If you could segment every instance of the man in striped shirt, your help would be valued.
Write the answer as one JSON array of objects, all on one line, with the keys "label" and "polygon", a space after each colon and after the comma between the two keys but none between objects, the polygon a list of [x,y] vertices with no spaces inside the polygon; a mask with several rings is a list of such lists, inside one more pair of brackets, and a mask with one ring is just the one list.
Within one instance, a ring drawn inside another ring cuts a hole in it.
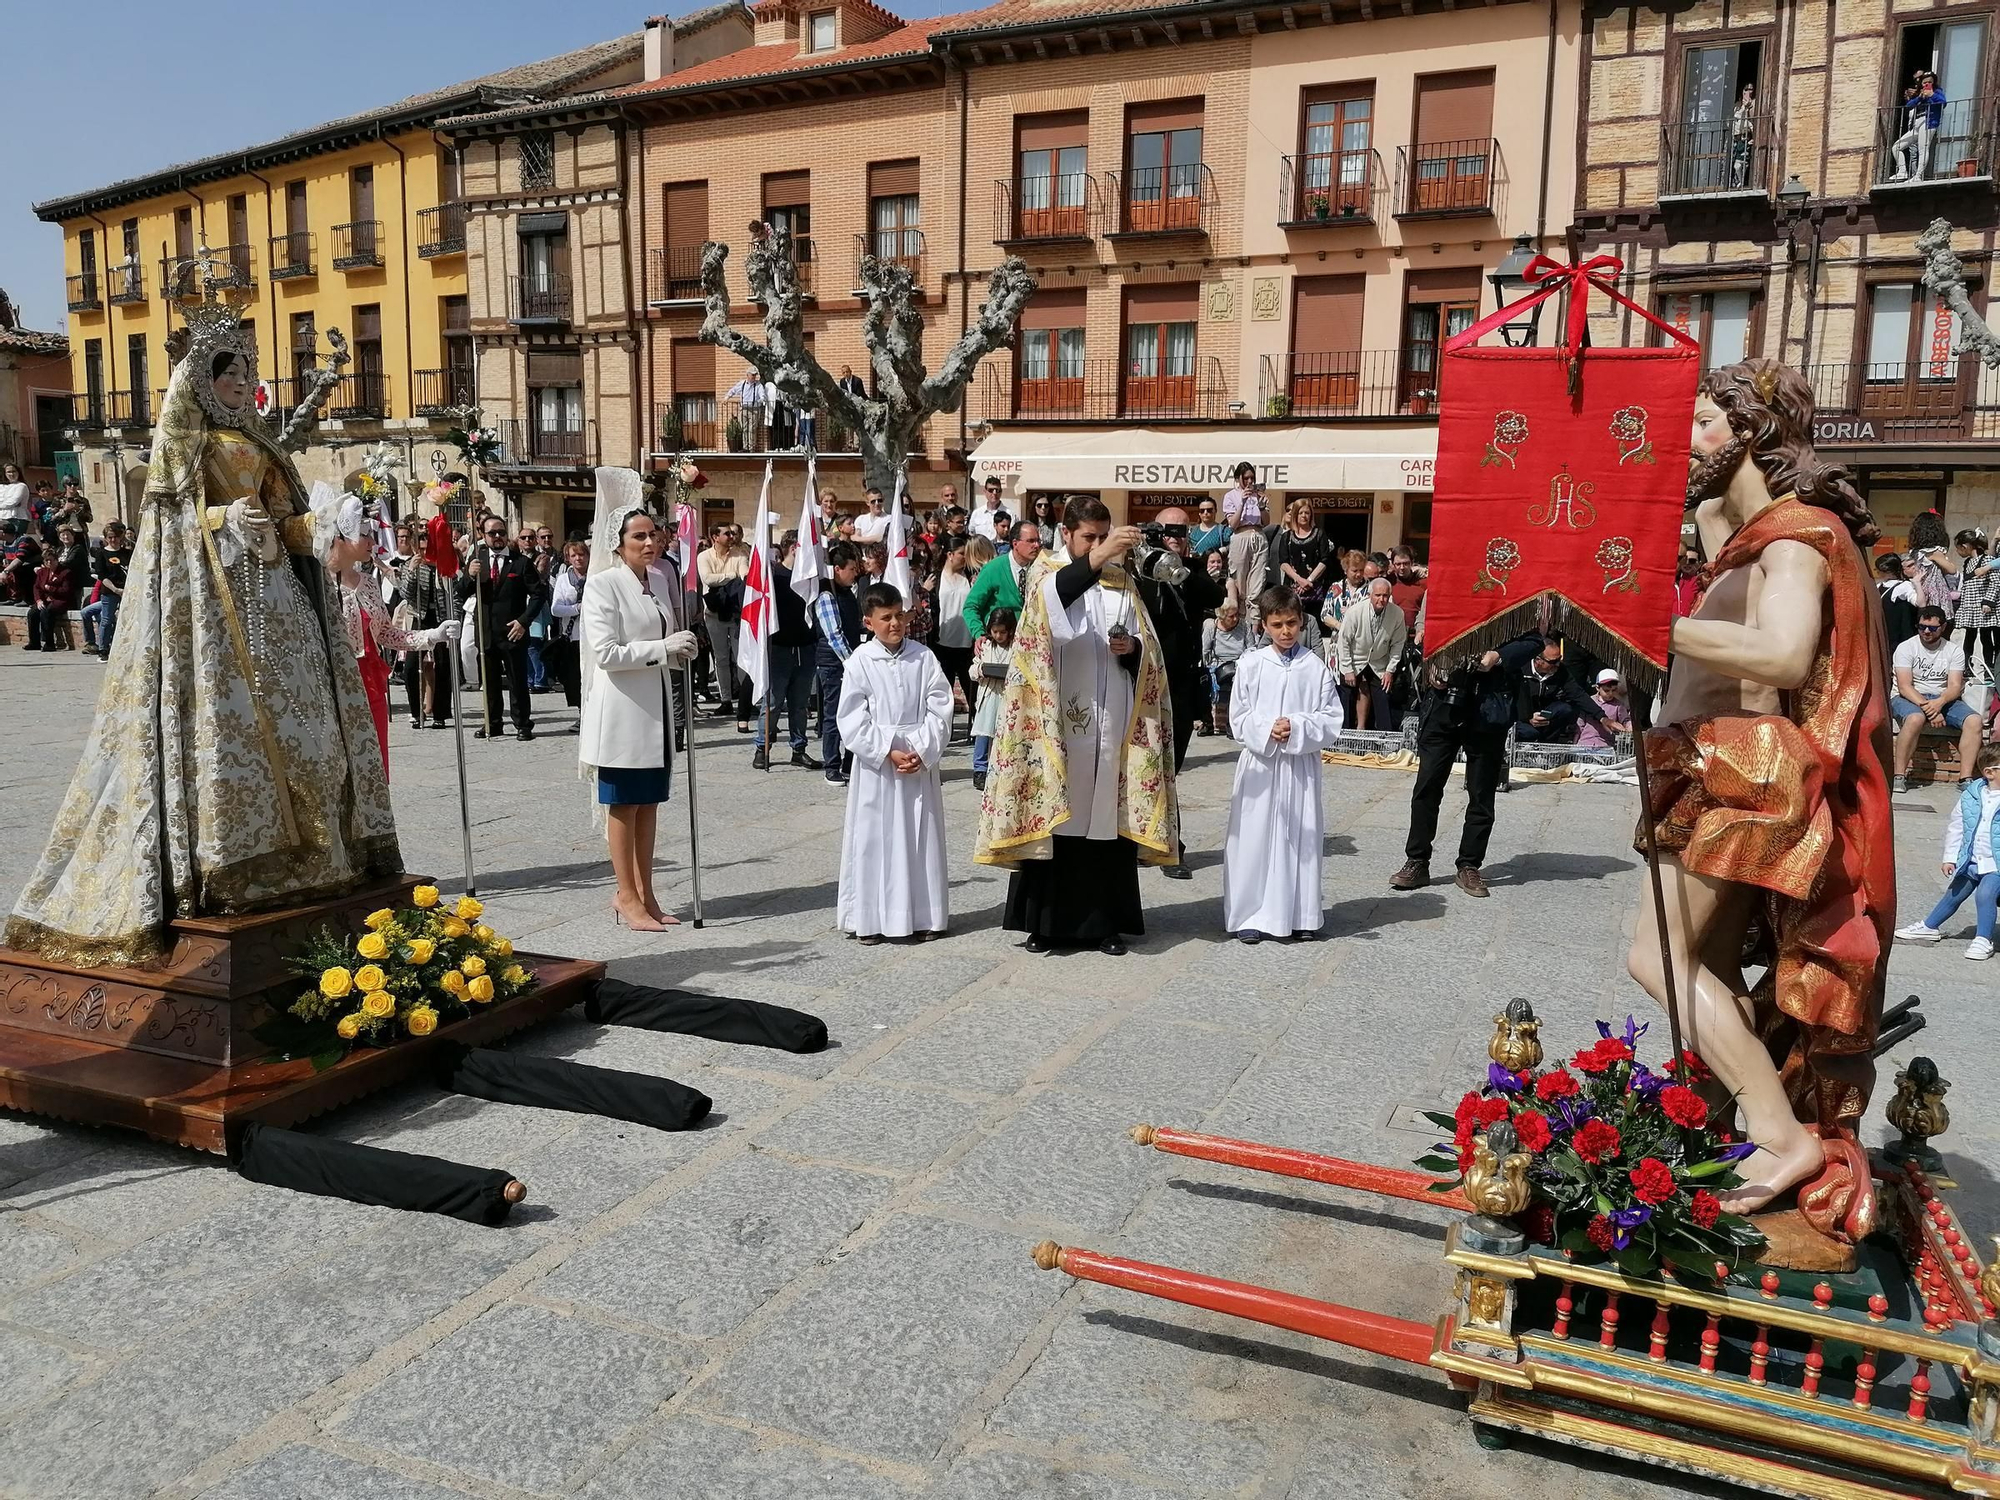
[{"label": "man in striped shirt", "polygon": [[834,542],[826,551],[831,578],[813,601],[813,627],[816,638],[815,659],[820,695],[824,773],[829,783],[844,784],[849,780],[843,756],[837,721],[840,696],[848,657],[863,642],[860,606],[855,588],[863,566],[860,550],[851,542]]}]

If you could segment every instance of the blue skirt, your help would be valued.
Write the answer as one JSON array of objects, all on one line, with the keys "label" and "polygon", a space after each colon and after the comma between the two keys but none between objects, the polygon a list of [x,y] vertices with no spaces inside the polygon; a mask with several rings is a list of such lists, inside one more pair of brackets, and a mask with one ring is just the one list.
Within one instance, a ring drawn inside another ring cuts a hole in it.
[{"label": "blue skirt", "polygon": [[634,805],[657,804],[667,800],[669,784],[668,767],[629,768],[615,767],[599,767],[597,771],[597,801],[604,805]]}]

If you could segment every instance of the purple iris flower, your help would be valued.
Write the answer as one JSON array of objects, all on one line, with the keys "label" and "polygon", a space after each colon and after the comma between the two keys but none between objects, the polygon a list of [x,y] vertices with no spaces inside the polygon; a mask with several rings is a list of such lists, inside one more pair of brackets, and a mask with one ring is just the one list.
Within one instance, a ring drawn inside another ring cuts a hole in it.
[{"label": "purple iris flower", "polygon": [[[1650,1028],[1650,1023],[1644,1024],[1637,1023],[1635,1017],[1628,1014],[1622,1035],[1622,1039],[1626,1046],[1636,1051],[1637,1042]],[[1608,1023],[1598,1019],[1594,1024],[1601,1038],[1612,1039],[1613,1033]]]},{"label": "purple iris flower", "polygon": [[1640,1205],[1630,1209],[1617,1210],[1608,1216],[1614,1231],[1613,1240],[1614,1248],[1620,1250],[1629,1248],[1632,1236],[1631,1232],[1649,1222],[1654,1212],[1650,1206]]},{"label": "purple iris flower", "polygon": [[1759,1149],[1754,1141],[1744,1141],[1722,1147],[1713,1159],[1727,1163],[1733,1163],[1743,1160]]},{"label": "purple iris flower", "polygon": [[1670,1081],[1665,1077],[1658,1075],[1641,1065],[1635,1063],[1632,1067],[1631,1076],[1631,1088],[1649,1100],[1655,1099]]},{"label": "purple iris flower", "polygon": [[1559,1099],[1555,1103],[1555,1110],[1561,1121],[1561,1128],[1568,1131],[1574,1131],[1586,1120],[1594,1116],[1594,1105],[1585,1097],[1578,1095]]},{"label": "purple iris flower", "polygon": [[1506,1094],[1517,1094],[1522,1091],[1523,1085],[1517,1076],[1496,1062],[1489,1062],[1488,1087]]}]

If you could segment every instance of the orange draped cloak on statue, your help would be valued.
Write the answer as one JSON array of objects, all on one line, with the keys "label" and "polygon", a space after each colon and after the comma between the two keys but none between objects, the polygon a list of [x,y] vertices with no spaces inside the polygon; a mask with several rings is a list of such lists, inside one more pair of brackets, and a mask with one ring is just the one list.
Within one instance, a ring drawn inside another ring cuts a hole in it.
[{"label": "orange draped cloak on statue", "polygon": [[1698,717],[1650,733],[1646,745],[1657,844],[1699,875],[1759,887],[1767,892],[1767,921],[1776,961],[1756,992],[1759,1023],[1800,1120],[1822,1128],[1851,1127],[1865,1110],[1894,920],[1894,850],[1890,817],[1888,677],[1879,602],[1860,550],[1832,512],[1788,498],[1767,509],[1732,536],[1713,565],[1716,574],[1751,564],[1775,541],[1794,541],[1812,547],[1827,564],[1829,606],[1807,678],[1784,697],[1783,715],[1728,714]]}]

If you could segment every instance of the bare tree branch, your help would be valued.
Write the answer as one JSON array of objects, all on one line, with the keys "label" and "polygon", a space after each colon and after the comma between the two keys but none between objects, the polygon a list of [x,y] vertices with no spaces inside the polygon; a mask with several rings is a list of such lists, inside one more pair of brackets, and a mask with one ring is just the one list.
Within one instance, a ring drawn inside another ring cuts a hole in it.
[{"label": "bare tree branch", "polygon": [[1021,258],[1010,256],[991,273],[987,298],[973,324],[947,354],[939,371],[921,384],[921,403],[930,411],[956,411],[962,403],[963,393],[981,359],[1010,343],[1022,311],[1037,285]]},{"label": "bare tree branch", "polygon": [[1957,317],[1963,341],[1958,352],[1976,352],[1988,368],[2000,368],[2000,338],[1974,308],[1966,289],[1963,264],[1951,247],[1952,224],[1938,217],[1917,239],[1915,247],[1927,257],[1922,280],[1932,292],[1946,301]]}]

